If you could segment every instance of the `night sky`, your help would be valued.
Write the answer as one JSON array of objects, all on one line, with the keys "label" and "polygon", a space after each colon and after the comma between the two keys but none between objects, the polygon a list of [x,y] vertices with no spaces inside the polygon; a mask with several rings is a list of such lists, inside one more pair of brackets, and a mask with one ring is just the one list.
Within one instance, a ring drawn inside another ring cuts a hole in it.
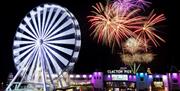
[{"label": "night sky", "polygon": [[[120,66],[125,66],[119,61],[121,60],[118,53],[112,53],[112,49],[102,44],[98,44],[97,41],[92,39],[92,36],[90,36],[90,31],[89,29],[90,23],[87,22],[87,17],[92,9],[92,7],[91,6],[100,1],[100,2],[104,3],[107,1],[103,0],[28,0],[20,1],[16,0],[16,2],[13,2],[6,0],[6,2],[1,2],[1,11],[0,15],[1,15],[0,20],[1,24],[0,33],[0,42],[1,40],[0,47],[0,82],[6,79],[8,73],[11,72],[15,72],[15,68],[13,62],[12,51],[13,39],[17,28],[19,24],[25,15],[33,8],[41,4],[46,3],[53,3],[58,4],[69,9],[75,16],[79,22],[81,30],[81,39],[82,41],[81,48],[78,61],[75,65],[74,69],[74,73],[90,73],[97,70],[104,71],[108,69],[119,69]],[[179,16],[180,11],[177,4],[177,0],[151,0],[152,4],[150,8],[147,9],[147,14],[145,12],[146,15],[154,8],[156,12],[161,13],[165,13],[167,20],[161,24],[160,23],[159,30],[165,32],[160,35],[168,42],[164,43],[161,43],[161,47],[155,48],[153,48],[152,52],[156,54],[157,54],[154,60],[149,64],[143,64],[142,68],[140,69],[142,70],[147,67],[150,67],[154,73],[163,72],[169,71],[172,65],[180,69],[180,62],[178,53],[179,51],[179,42],[180,36],[178,35],[179,27]]]}]

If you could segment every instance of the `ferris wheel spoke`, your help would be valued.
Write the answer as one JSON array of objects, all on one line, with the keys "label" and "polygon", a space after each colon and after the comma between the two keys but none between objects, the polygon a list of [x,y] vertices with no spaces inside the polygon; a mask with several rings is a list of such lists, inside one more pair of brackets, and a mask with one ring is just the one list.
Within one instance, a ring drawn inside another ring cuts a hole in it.
[{"label": "ferris wheel spoke", "polygon": [[46,16],[47,12],[47,8],[44,8],[43,13],[43,14],[42,27],[42,37],[44,37],[44,30],[45,32],[44,28]]},{"label": "ferris wheel spoke", "polygon": [[72,24],[73,21],[70,19],[68,19],[68,20],[55,30],[50,34],[49,35],[50,32],[47,33],[47,35],[45,35],[45,38],[49,36],[51,36],[55,34],[63,29],[71,24]]},{"label": "ferris wheel spoke", "polygon": [[35,42],[31,41],[25,41],[15,40],[14,42],[14,46],[16,46],[28,44],[33,44]]},{"label": "ferris wheel spoke", "polygon": [[73,51],[74,50],[70,49],[58,46],[51,44],[46,44],[49,46],[56,49],[69,55],[72,55]]},{"label": "ferris wheel spoke", "polygon": [[20,62],[16,67],[18,70],[22,68],[23,67],[25,67],[26,63],[30,60],[25,60],[24,62],[24,60]]},{"label": "ferris wheel spoke", "polygon": [[[46,23],[44,29],[44,33],[46,33],[47,27],[49,25],[49,21],[52,15],[54,8],[51,8],[49,11],[49,12]],[[44,34],[43,33],[43,35],[44,35]]]},{"label": "ferris wheel spoke", "polygon": [[[16,57],[15,59],[15,63],[19,65],[17,65],[17,68],[21,68],[23,64],[27,63],[27,61],[29,61],[30,58],[35,51],[36,50],[36,48],[32,48],[32,51],[24,58],[24,60],[21,61],[20,63],[18,63],[20,60],[22,56],[23,55],[27,54],[28,52],[26,51],[26,52],[24,52],[24,54],[21,55]],[[17,57],[19,57],[19,58],[17,58]],[[19,60],[17,60],[17,59],[19,59]],[[16,62],[16,60],[18,61]],[[17,59],[16,58],[17,58]]]},{"label": "ferris wheel spoke", "polygon": [[[50,53],[46,47],[44,47],[45,51],[47,54],[46,58],[47,57],[49,57],[51,61],[51,62],[53,65],[55,69],[56,73],[63,71],[62,70],[55,59],[52,57],[52,53]],[[49,60],[49,62],[50,62],[50,61]]]},{"label": "ferris wheel spoke", "polygon": [[[54,74],[51,66],[50,65],[49,61],[47,60],[45,60],[47,67],[48,70],[51,75]],[[56,73],[58,74],[57,70]],[[60,69],[59,71],[61,71]]]},{"label": "ferris wheel spoke", "polygon": [[63,13],[59,19],[57,21],[52,27],[49,31],[46,32],[44,37],[48,36],[48,34],[52,32],[63,20],[67,17],[67,14],[65,13]]},{"label": "ferris wheel spoke", "polygon": [[32,60],[29,60],[25,66],[26,67],[22,67],[24,68],[22,71],[21,75],[21,79],[19,83],[18,84],[17,88],[19,88],[22,83],[22,82],[25,78],[26,74],[28,73],[28,69],[30,65],[32,62]]},{"label": "ferris wheel spoke", "polygon": [[[37,58],[37,63],[35,67],[35,70],[32,76],[34,78],[33,81],[35,81],[35,82],[38,81],[41,78],[39,77],[40,76],[41,69],[40,68],[42,68],[40,67],[40,60]],[[39,54],[36,54],[39,55]],[[38,56],[37,57],[38,57]]]},{"label": "ferris wheel spoke", "polygon": [[[35,36],[35,38],[38,38],[37,32],[35,31],[34,27],[32,26],[32,23],[30,22],[32,19],[26,16],[24,19],[24,20],[29,28],[32,30],[32,33],[34,33],[32,34],[33,36]],[[30,32],[31,33],[29,29],[28,32]],[[33,34],[34,34],[34,35]]]},{"label": "ferris wheel spoke", "polygon": [[32,57],[32,53],[36,50],[34,48],[33,51],[30,52],[24,59],[25,60],[22,60],[19,64],[18,62],[17,68],[23,67],[21,66],[26,63],[28,60],[28,58],[29,60],[31,55]]},{"label": "ferris wheel spoke", "polygon": [[57,58],[58,58],[59,61],[63,63],[62,64],[66,66],[69,62],[67,59],[60,55],[56,52],[47,46],[45,45],[46,48]]},{"label": "ferris wheel spoke", "polygon": [[41,23],[41,11],[44,9],[40,7],[37,7],[37,12],[38,24],[38,28],[39,32],[38,30],[40,37],[42,37],[42,33],[41,30],[42,32]]},{"label": "ferris wheel spoke", "polygon": [[75,39],[61,39],[63,40],[59,40],[47,41],[45,42],[47,43],[60,44],[65,44],[74,45],[75,43]]},{"label": "ferris wheel spoke", "polygon": [[[39,46],[38,49],[38,55],[40,56],[37,56],[37,59],[39,63],[39,70],[37,71],[40,71],[36,74],[40,74],[38,78],[40,78],[37,80],[41,80],[41,82],[45,85],[46,84],[45,77],[46,79],[45,73],[45,69],[43,63],[43,56],[41,52],[41,47],[43,46]],[[46,91],[46,90],[45,89],[45,91]]]},{"label": "ferris wheel spoke", "polygon": [[45,59],[44,60],[47,66],[50,73],[51,74],[53,74],[53,72],[48,59],[45,51],[45,49],[42,45],[42,51]]},{"label": "ferris wheel spoke", "polygon": [[32,50],[35,48],[33,47],[25,51],[21,54],[14,58],[15,63],[18,64],[21,58],[31,51],[32,53],[33,51]]},{"label": "ferris wheel spoke", "polygon": [[46,40],[51,40],[61,37],[69,35],[75,33],[75,29],[73,28],[69,29],[68,30],[58,34],[51,37],[48,36]]},{"label": "ferris wheel spoke", "polygon": [[[61,10],[59,9],[57,9],[55,14],[48,27],[46,31],[49,32],[49,30],[52,26],[52,24],[53,24],[60,13]],[[53,28],[54,30],[54,27]]]},{"label": "ferris wheel spoke", "polygon": [[[19,27],[21,29],[33,37],[33,38],[35,38],[35,39],[38,38],[30,32],[31,31],[26,28],[26,25],[20,24]],[[29,24],[28,26],[30,26]],[[25,19],[26,20],[26,18]],[[28,24],[28,23],[27,24]],[[31,27],[30,27],[31,28]],[[32,30],[32,29],[31,30]]]},{"label": "ferris wheel spoke", "polygon": [[19,32],[17,32],[15,36],[18,38],[24,38],[25,39],[34,41],[36,39],[31,38],[31,37]]},{"label": "ferris wheel spoke", "polygon": [[34,11],[31,11],[30,13],[32,21],[33,21],[33,25],[34,25],[37,32],[38,39],[40,36],[38,30],[39,32],[35,18],[36,16],[34,15],[38,14]]},{"label": "ferris wheel spoke", "polygon": [[37,51],[33,54],[36,54],[34,58],[34,60],[32,64],[30,69],[28,70],[30,70],[28,75],[27,76],[27,80],[31,80],[32,78],[33,73],[35,72],[35,68],[37,61],[37,55],[38,57]]},{"label": "ferris wheel spoke", "polygon": [[24,80],[27,73],[30,65],[32,62],[32,58],[25,63],[28,63],[23,66],[25,67],[22,67],[22,69],[20,81],[18,84],[17,88],[19,88],[22,83],[23,79]]},{"label": "ferris wheel spoke", "polygon": [[28,45],[23,47],[17,48],[13,50],[13,54],[16,55],[20,53],[18,52],[20,52],[33,47],[34,46],[36,45],[34,44],[30,44],[32,45]]}]

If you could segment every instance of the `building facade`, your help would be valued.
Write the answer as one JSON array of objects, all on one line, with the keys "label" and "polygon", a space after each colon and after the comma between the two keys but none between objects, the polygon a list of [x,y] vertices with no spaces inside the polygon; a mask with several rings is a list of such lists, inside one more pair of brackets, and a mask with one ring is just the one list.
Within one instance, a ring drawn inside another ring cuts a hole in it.
[{"label": "building facade", "polygon": [[[81,84],[82,86],[86,84],[87,84],[91,85],[94,90],[95,91],[180,91],[180,74],[179,72],[175,73],[157,74],[139,73],[133,74],[129,71],[131,70],[108,70],[107,73],[99,72],[94,72],[91,74],[82,74],[84,75],[78,74],[70,74],[70,77],[71,81],[72,81],[83,78],[85,83]],[[83,80],[79,80],[77,83],[77,84],[82,83]],[[71,85],[73,85],[72,83]],[[82,89],[81,91],[83,91]],[[76,78],[77,77],[79,78]]]}]

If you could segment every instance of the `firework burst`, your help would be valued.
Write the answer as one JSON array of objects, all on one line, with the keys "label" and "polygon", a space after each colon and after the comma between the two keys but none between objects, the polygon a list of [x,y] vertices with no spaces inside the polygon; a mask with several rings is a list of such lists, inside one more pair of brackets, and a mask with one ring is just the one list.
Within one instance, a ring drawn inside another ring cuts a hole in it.
[{"label": "firework burst", "polygon": [[132,54],[140,50],[144,50],[143,51],[147,49],[146,46],[148,44],[144,44],[143,41],[135,39],[136,38],[131,38],[127,39],[128,40],[124,43],[123,48],[125,50],[126,50]]},{"label": "firework burst", "polygon": [[117,9],[119,13],[120,12],[125,12],[123,11],[127,12],[136,7],[136,5],[132,3],[132,0],[115,0],[113,3],[113,7]]},{"label": "firework burst", "polygon": [[146,63],[147,63],[151,62],[154,58],[155,55],[151,53],[144,53],[142,56],[141,60]]},{"label": "firework burst", "polygon": [[142,62],[143,63],[148,63],[152,61],[154,56],[152,53],[145,51],[144,52],[144,48],[147,48],[143,46],[145,45],[143,42],[143,41],[138,40],[134,38],[130,38],[124,43],[123,48],[125,51],[123,51],[122,55],[121,53],[121,58],[124,64],[129,65],[133,73],[136,73],[138,70]]},{"label": "firework burst", "polygon": [[[94,29],[92,33],[93,35],[94,33],[94,38],[96,37],[98,38],[98,42],[102,42],[110,45],[110,44],[115,42],[116,39],[116,41],[118,40],[118,36],[117,29],[116,29],[118,17],[117,14],[111,6],[110,4],[109,6],[109,4],[104,7],[101,3],[97,3],[96,6],[91,6],[96,10],[91,12],[95,14],[96,15],[90,16],[88,16],[89,20],[89,22],[93,23],[92,24],[91,27],[94,27]],[[114,35],[114,37],[111,36]]]},{"label": "firework burst", "polygon": [[122,54],[121,57],[124,64],[129,65],[133,73],[136,73],[139,69],[141,65],[141,63],[148,63],[152,61],[154,57],[154,54],[150,53],[135,53],[133,54]]},{"label": "firework burst", "polygon": [[124,11],[127,12],[131,11],[132,9],[139,8],[145,10],[145,7],[150,7],[148,6],[152,3],[151,2],[144,0],[115,0],[113,3],[113,7],[115,8],[120,12]]},{"label": "firework burst", "polygon": [[133,64],[133,60],[131,55],[129,54],[122,54],[121,57],[124,64],[129,64],[127,65],[132,64]]},{"label": "firework burst", "polygon": [[151,3],[151,2],[144,0],[133,0],[132,4],[133,3],[135,6],[136,4],[136,7],[140,8],[144,10],[145,10],[145,7],[149,7]]},{"label": "firework burst", "polygon": [[89,21],[92,25],[91,24],[91,28],[94,27],[92,34],[94,34],[94,38],[98,37],[98,42],[102,42],[110,46],[112,46],[117,43],[120,47],[121,42],[127,38],[135,36],[134,35],[134,34],[131,30],[131,29],[135,29],[140,28],[140,25],[144,23],[143,22],[144,17],[140,16],[136,16],[136,14],[139,10],[140,9],[136,9],[128,13],[124,11],[124,12],[119,13],[115,8],[113,8],[111,4],[107,4],[105,7],[100,3],[96,4],[96,6],[91,6],[96,10],[91,12],[95,15],[88,16]]},{"label": "firework burst", "polygon": [[124,63],[130,65],[128,64],[139,63],[148,63],[152,61],[154,57],[154,54],[150,53],[136,53],[134,54],[122,54],[121,56],[122,60]]},{"label": "firework burst", "polygon": [[143,27],[140,28],[133,32],[136,33],[138,35],[137,38],[138,39],[142,39],[144,43],[148,43],[146,42],[151,41],[156,47],[160,45],[158,41],[159,40],[163,42],[165,42],[165,40],[156,34],[157,30],[154,26],[158,23],[165,20],[166,19],[164,15],[165,14],[162,14],[158,15],[153,13],[153,11],[152,11],[149,16],[148,16],[144,22]]}]

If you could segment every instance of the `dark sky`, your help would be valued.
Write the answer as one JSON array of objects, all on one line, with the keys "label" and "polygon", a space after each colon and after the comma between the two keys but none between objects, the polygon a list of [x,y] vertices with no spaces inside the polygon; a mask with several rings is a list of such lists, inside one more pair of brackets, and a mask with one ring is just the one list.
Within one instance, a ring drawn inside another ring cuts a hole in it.
[{"label": "dark sky", "polygon": [[[90,13],[90,10],[92,10],[91,6],[100,1],[101,2],[105,3],[107,1],[103,0],[23,0],[23,2],[18,0],[15,1],[17,2],[13,2],[10,0],[5,0],[5,2],[1,2],[1,11],[0,15],[1,15],[0,20],[1,24],[0,35],[0,42],[1,40],[0,47],[0,80],[5,79],[9,71],[10,72],[14,72],[15,69],[13,65],[12,50],[13,39],[18,25],[25,15],[33,8],[41,4],[46,3],[53,3],[58,4],[69,9],[75,16],[79,22],[81,30],[81,39],[82,41],[79,59],[76,64],[74,70],[75,73],[88,73],[92,72],[96,70],[100,70],[104,71],[108,69],[117,69],[121,66],[123,66],[123,65],[120,61],[119,55],[111,52],[111,49],[101,44],[97,44],[96,40],[94,40],[89,36],[90,32],[89,28],[90,24],[87,21],[87,17]],[[161,43],[162,46],[157,48],[153,48],[153,52],[157,55],[153,61],[149,65],[143,64],[142,69],[146,67],[151,67],[154,73],[155,72],[163,72],[168,71],[171,65],[173,65],[180,69],[180,62],[178,53],[179,51],[179,42],[180,36],[178,36],[179,26],[179,16],[180,11],[178,7],[180,6],[176,5],[178,0],[151,0],[152,4],[150,8],[148,10],[147,8],[147,12],[146,16],[154,7],[155,11],[156,12],[161,13],[165,13],[165,15],[167,19],[162,25],[160,28],[161,31],[165,32],[165,34],[162,34],[164,39],[165,38],[167,42],[165,43]]]}]

